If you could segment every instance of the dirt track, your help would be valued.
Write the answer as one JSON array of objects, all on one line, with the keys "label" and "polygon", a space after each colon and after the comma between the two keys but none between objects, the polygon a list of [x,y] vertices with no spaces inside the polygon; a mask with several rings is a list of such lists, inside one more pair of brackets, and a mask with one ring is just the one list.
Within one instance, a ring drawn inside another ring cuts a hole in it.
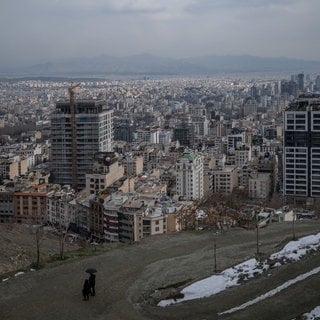
[{"label": "dirt track", "polygon": [[[213,232],[187,232],[156,237],[131,246],[122,246],[97,256],[75,261],[33,272],[29,272],[0,283],[0,319],[12,320],[27,319],[33,320],[74,319],[150,320],[157,319],[193,319],[292,319],[302,312],[307,312],[320,303],[319,287],[320,283],[320,276],[316,275],[276,296],[244,310],[225,316],[217,316],[218,313],[241,304],[300,274],[308,271],[320,264],[320,254],[315,255],[295,264],[285,266],[273,271],[271,277],[264,276],[228,290],[213,297],[191,301],[164,308],[157,307],[149,297],[156,289],[187,280],[193,281],[211,275],[214,269],[213,256]],[[217,236],[217,265],[220,270],[251,257],[256,251],[256,234],[254,230],[249,231],[235,228]],[[260,251],[267,254],[279,250],[281,244],[292,237],[292,228],[290,223],[280,225],[272,225],[260,230]],[[96,296],[88,301],[82,301],[81,288],[86,275],[84,271],[87,267],[94,267],[98,269],[96,285]],[[320,221],[298,222],[296,226],[297,235],[318,233]]]}]

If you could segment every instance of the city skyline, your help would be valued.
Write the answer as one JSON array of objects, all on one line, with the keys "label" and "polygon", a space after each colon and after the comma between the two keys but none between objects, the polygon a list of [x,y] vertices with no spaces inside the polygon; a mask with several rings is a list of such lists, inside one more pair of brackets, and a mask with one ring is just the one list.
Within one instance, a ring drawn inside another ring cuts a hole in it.
[{"label": "city skyline", "polygon": [[212,1],[178,0],[145,1],[141,0],[111,0],[47,1],[31,0],[26,2],[4,0],[1,5],[0,26],[3,31],[0,36],[2,51],[0,58],[0,67],[17,67],[76,57],[90,57],[102,55],[122,56],[145,53],[168,57],[178,58],[216,54],[226,55],[233,54],[238,55],[247,54],[265,57],[280,57],[299,58],[307,60],[320,60],[320,44],[315,41],[319,27],[318,12],[320,8],[320,2],[315,0],[308,1],[296,0],[267,1],[249,0],[241,1],[229,0],[225,1],[217,0]]}]

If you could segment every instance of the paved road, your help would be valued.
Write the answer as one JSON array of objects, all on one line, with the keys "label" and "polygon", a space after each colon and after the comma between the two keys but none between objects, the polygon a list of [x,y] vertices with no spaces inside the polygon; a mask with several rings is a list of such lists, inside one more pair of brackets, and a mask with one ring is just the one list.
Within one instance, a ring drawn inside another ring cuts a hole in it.
[{"label": "paved road", "polygon": [[[272,271],[271,277],[263,276],[242,285],[230,289],[213,297],[191,301],[168,307],[162,308],[150,303],[150,296],[156,289],[186,280],[195,280],[213,274],[213,232],[186,232],[155,237],[132,246],[122,246],[100,255],[51,267],[35,272],[30,272],[0,283],[0,319],[11,320],[38,320],[75,319],[80,320],[101,319],[124,320],[183,319],[187,320],[232,319],[292,319],[302,312],[309,311],[320,302],[319,292],[320,276],[316,274],[303,282],[293,286],[274,296],[242,311],[219,317],[218,313],[239,305],[263,293],[300,274],[320,265],[320,255],[314,255],[296,264],[291,264]],[[251,257],[256,251],[256,232],[234,228],[217,236],[217,265],[220,270]],[[259,231],[260,251],[267,254],[279,250],[281,245],[292,237],[292,226],[288,224],[276,224]],[[96,282],[96,296],[87,301],[82,301],[81,288],[86,275],[84,271],[87,267],[94,267],[98,270]],[[296,228],[297,235],[316,233],[320,228],[320,221],[297,223]]]}]

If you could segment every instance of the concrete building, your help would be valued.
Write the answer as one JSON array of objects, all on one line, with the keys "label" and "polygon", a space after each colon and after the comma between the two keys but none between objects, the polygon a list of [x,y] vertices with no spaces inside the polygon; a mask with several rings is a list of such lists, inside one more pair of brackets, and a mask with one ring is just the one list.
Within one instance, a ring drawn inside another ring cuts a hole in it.
[{"label": "concrete building", "polygon": [[182,196],[187,200],[201,200],[204,195],[204,182],[203,178],[204,174],[204,160],[202,155],[187,150],[177,161],[176,166],[176,191],[178,196]]},{"label": "concrete building", "polygon": [[104,226],[104,199],[107,195],[100,195],[96,197],[91,199],[90,200],[90,229],[91,239],[97,242],[103,242],[105,241]]},{"label": "concrete building", "polygon": [[28,169],[28,161],[27,159],[23,159],[19,156],[15,155],[5,155],[7,156],[2,156],[0,159],[0,178],[4,179],[8,179],[12,180],[16,177],[18,177],[27,173]]},{"label": "concrete building", "polygon": [[243,116],[246,117],[249,115],[251,115],[257,113],[257,104],[255,100],[256,99],[249,98],[244,102],[243,107]]},{"label": "concrete building", "polygon": [[13,194],[14,192],[8,188],[1,186],[0,189],[0,223],[7,223],[14,222],[13,205]]},{"label": "concrete building", "polygon": [[47,221],[53,225],[59,228],[67,229],[72,225],[74,228],[76,225],[76,206],[74,201],[75,195],[74,191],[70,188],[63,188],[65,189],[55,190],[48,192],[47,197]]},{"label": "concrete building", "polygon": [[146,237],[158,234],[162,234],[167,232],[167,219],[165,215],[163,215],[162,210],[159,208],[155,208],[154,210],[148,209],[145,212],[143,219],[143,237]]},{"label": "concrete building", "polygon": [[133,136],[135,129],[134,125],[132,121],[132,120],[125,118],[117,118],[116,120],[115,118],[114,129],[114,140],[118,140],[122,141],[131,142],[133,141]]},{"label": "concrete building", "polygon": [[124,176],[124,165],[119,164],[116,153],[110,152],[99,152],[94,155],[93,164],[93,169],[86,174],[86,189],[88,193],[93,194],[98,194],[114,183],[116,181]]},{"label": "concrete building", "polygon": [[131,243],[139,241],[143,238],[143,225],[142,221],[144,210],[144,202],[140,200],[133,197],[130,197],[119,209],[118,213],[119,225],[118,223],[119,231],[119,241],[124,242]]},{"label": "concrete building", "polygon": [[251,146],[243,145],[240,146],[234,150],[235,158],[235,165],[239,167],[240,167],[246,164],[252,160],[252,153]]},{"label": "concrete building", "polygon": [[271,188],[271,181],[270,174],[266,173],[257,173],[255,176],[250,178],[249,181],[249,198],[254,199],[266,199],[270,196]]},{"label": "concrete building", "polygon": [[170,144],[171,143],[172,135],[171,131],[160,131],[159,134],[159,144],[163,145],[165,146]]},{"label": "concrete building", "polygon": [[47,219],[47,198],[46,185],[41,185],[37,186],[33,186],[32,188],[28,188],[19,191],[15,191],[13,195],[13,204],[14,220],[18,223],[43,224]]},{"label": "concrete building", "polygon": [[51,151],[52,173],[53,182],[63,185],[70,185],[77,191],[83,189],[86,185],[85,174],[92,169],[94,154],[99,151],[112,151],[113,135],[113,110],[105,110],[103,103],[100,101],[90,101],[84,100],[74,102],[74,115],[71,111],[70,102],[57,102],[55,111],[51,114]]},{"label": "concrete building", "polygon": [[142,154],[140,155],[135,155],[129,154],[124,158],[122,163],[124,168],[124,172],[126,176],[132,177],[133,176],[137,176],[142,173],[143,173],[144,165],[144,158]]},{"label": "concrete building", "polygon": [[239,186],[238,185],[238,174],[237,167],[233,165],[229,165],[231,166],[226,166],[219,168],[213,170],[213,178],[214,192],[218,192],[226,194],[231,194],[234,188]]},{"label": "concrete building", "polygon": [[151,141],[151,132],[152,134],[150,127],[149,128],[143,129],[137,129],[135,133],[134,134],[134,141],[141,144],[142,143],[150,143]]},{"label": "concrete building", "polygon": [[128,195],[120,193],[115,193],[104,199],[104,227],[105,241],[110,242],[119,242],[119,225],[118,212],[121,207],[128,199]]},{"label": "concrete building", "polygon": [[205,197],[210,196],[213,192],[213,170],[215,166],[215,159],[209,156],[206,156],[204,159],[204,172],[203,176],[204,186],[204,195]]},{"label": "concrete building", "polygon": [[245,141],[245,133],[242,133],[238,134],[231,134],[227,136],[227,150],[229,151],[231,149],[235,149],[242,145]]},{"label": "concrete building", "polygon": [[248,190],[249,188],[249,179],[254,175],[256,175],[257,171],[255,167],[252,165],[245,165],[239,168],[238,169],[238,183],[239,187],[244,188],[242,189]]},{"label": "concrete building", "polygon": [[91,215],[90,208],[90,201],[93,195],[89,196],[85,194],[87,193],[83,193],[78,195],[77,196],[77,197],[74,202],[75,202],[77,210],[76,215],[76,231],[83,236],[88,237],[90,236],[90,225],[91,223],[90,219]]},{"label": "concrete building", "polygon": [[291,103],[284,113],[284,135],[283,170],[283,191],[285,196],[294,197],[320,197],[320,94],[316,95],[302,95],[296,101]]},{"label": "concrete building", "polygon": [[298,79],[298,88],[300,92],[300,93],[304,92],[305,85],[304,82],[304,73],[299,73],[297,77]]},{"label": "concrete building", "polygon": [[173,130],[173,141],[178,141],[181,146],[189,147],[193,147],[195,139],[195,135],[194,128],[193,124],[187,123],[179,123]]}]

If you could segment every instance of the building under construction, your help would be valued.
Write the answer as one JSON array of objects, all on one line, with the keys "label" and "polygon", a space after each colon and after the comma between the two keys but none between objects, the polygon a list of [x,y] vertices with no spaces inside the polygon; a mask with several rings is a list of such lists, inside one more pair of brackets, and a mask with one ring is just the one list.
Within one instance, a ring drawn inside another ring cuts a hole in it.
[{"label": "building under construction", "polygon": [[75,100],[72,93],[75,86],[69,88],[70,102],[57,102],[56,108],[51,117],[51,172],[52,182],[64,185],[69,185],[78,191],[85,188],[85,174],[92,169],[94,154],[99,151],[112,151],[113,137],[113,110],[108,110],[102,101],[90,100]]}]

